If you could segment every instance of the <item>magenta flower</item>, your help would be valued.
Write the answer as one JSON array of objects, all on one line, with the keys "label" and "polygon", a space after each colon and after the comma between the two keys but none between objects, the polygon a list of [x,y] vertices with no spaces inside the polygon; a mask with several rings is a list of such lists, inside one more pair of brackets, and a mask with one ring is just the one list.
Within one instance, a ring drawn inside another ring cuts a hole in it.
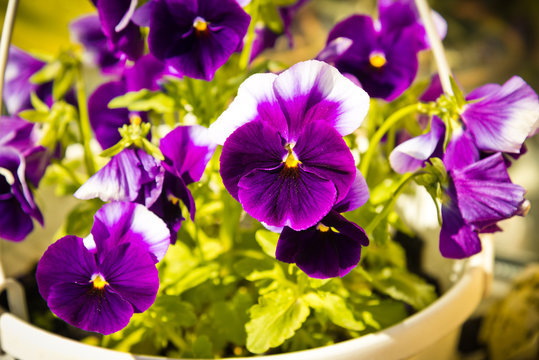
[{"label": "magenta flower", "polygon": [[369,104],[369,99],[366,93],[340,74],[335,68],[318,61],[308,61],[295,65],[278,76],[274,74],[257,74],[250,77],[241,85],[236,98],[227,110],[209,128],[218,143],[223,144],[220,172],[225,186],[232,196],[242,204],[245,211],[258,220],[272,226],[288,226],[295,230],[307,229],[320,221],[348,192],[356,176],[356,169],[352,155],[342,136],[349,134],[359,126],[366,114]]},{"label": "magenta flower", "polygon": [[345,198],[337,204],[333,208],[319,223],[305,230],[295,231],[288,226],[283,229],[279,238],[275,255],[278,260],[289,263],[294,263],[309,276],[315,278],[327,278],[345,275],[358,264],[361,256],[361,247],[369,244],[369,239],[362,228],[344,218],[340,213],[354,210],[361,206],[368,200],[369,194],[368,187],[361,173],[357,171],[356,178]]},{"label": "magenta flower", "polygon": [[105,205],[96,213],[91,235],[84,239],[74,236],[65,236],[49,246],[38,264],[36,276],[40,293],[47,302],[52,312],[65,321],[84,330],[108,334],[118,331],[127,325],[133,313],[145,311],[154,302],[159,286],[158,274],[155,263],[161,260],[166,252],[169,244],[169,233],[164,223],[142,205],[116,202]]},{"label": "magenta flower", "polygon": [[181,75],[200,79],[211,80],[215,73],[242,44],[243,39],[249,25],[250,17],[235,0],[154,0],[145,12],[150,11],[150,29],[148,41],[150,51],[154,56],[173,68]]}]

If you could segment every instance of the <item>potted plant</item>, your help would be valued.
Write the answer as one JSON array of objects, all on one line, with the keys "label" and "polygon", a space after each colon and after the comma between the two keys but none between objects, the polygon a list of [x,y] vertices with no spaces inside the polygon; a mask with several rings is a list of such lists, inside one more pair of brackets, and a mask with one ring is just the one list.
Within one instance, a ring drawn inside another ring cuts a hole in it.
[{"label": "potted plant", "polygon": [[[488,239],[480,240],[479,234],[498,231],[497,221],[526,213],[525,189],[512,183],[507,173],[508,159],[520,156],[525,139],[534,134],[539,110],[537,95],[519,76],[501,85],[487,84],[465,96],[450,73],[439,38],[445,34],[443,18],[431,12],[425,1],[378,1],[378,21],[366,15],[353,15],[336,24],[316,58],[286,66],[258,55],[281,33],[287,34],[293,14],[306,1],[152,0],[147,2],[95,0],[98,15],[78,18],[70,28],[83,50],[67,49],[45,63],[13,48],[4,97],[9,115],[0,120],[0,161],[3,215],[0,237],[21,242],[43,218],[33,193],[41,183],[55,184],[57,193],[79,199],[36,267],[38,292],[52,311],[40,317],[41,326],[83,329],[75,337],[103,347],[93,347],[51,334],[25,322],[23,300],[13,279],[8,284],[12,312],[0,316],[1,349],[18,358],[149,358],[103,348],[176,358],[212,358],[290,352],[275,357],[352,358],[359,352],[367,357],[388,359],[412,356],[445,338],[451,348],[457,328],[474,309],[487,289],[492,252]],[[433,216],[441,223],[436,258],[454,259],[437,270],[460,274],[459,280],[437,300],[436,286],[411,271],[396,233],[411,235],[413,223],[406,224],[395,209],[400,195],[407,192],[419,197],[422,190],[431,198]],[[413,84],[418,70],[418,52],[431,48],[439,70],[431,84]],[[88,59],[110,78],[92,90],[86,87],[83,59]],[[35,339],[36,347],[27,347],[22,333]]]}]

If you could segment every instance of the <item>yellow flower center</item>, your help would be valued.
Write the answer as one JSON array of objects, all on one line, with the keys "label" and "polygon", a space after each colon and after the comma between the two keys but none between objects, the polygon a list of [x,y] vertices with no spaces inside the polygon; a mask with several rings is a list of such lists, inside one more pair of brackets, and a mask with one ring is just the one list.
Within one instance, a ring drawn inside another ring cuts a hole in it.
[{"label": "yellow flower center", "polygon": [[380,52],[374,52],[370,55],[369,59],[371,66],[372,66],[379,69],[385,65],[387,61],[384,54]]},{"label": "yellow flower center", "polygon": [[198,17],[194,19],[193,26],[197,32],[202,33],[206,32],[208,28],[208,24],[207,23],[203,18],[199,17]]},{"label": "yellow flower center", "polygon": [[320,222],[317,226],[317,230],[321,231],[322,232],[328,232],[330,229],[331,228],[324,225],[321,223]]},{"label": "yellow flower center", "polygon": [[141,117],[137,114],[131,114],[129,117],[130,123],[134,125],[140,125],[142,121]]},{"label": "yellow flower center", "polygon": [[298,164],[302,164],[301,163],[295,156],[292,149],[293,147],[293,145],[287,145],[286,147],[288,150],[288,154],[286,160],[284,161],[286,169],[287,168],[297,168]]},{"label": "yellow flower center", "polygon": [[100,274],[95,274],[92,278],[91,280],[93,284],[93,287],[96,289],[102,290],[106,285],[110,285],[109,284]]}]

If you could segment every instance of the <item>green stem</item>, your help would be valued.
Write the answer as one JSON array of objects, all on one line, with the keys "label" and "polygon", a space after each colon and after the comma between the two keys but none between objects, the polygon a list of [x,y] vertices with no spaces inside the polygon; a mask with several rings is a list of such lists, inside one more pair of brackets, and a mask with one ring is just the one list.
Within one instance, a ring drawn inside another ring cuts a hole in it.
[{"label": "green stem", "polygon": [[375,218],[368,225],[365,230],[369,237],[378,225],[389,213],[392,209],[398,197],[402,192],[407,184],[415,177],[424,174],[422,171],[414,173],[409,173],[403,176],[398,185],[396,190],[390,200],[386,204],[381,212],[377,214]]},{"label": "green stem", "polygon": [[259,5],[257,0],[253,0],[250,5],[252,10],[251,13],[251,19],[247,33],[246,38],[242,52],[240,56],[239,65],[240,70],[244,70],[248,67],[251,55],[252,47],[254,41],[256,24],[258,20]]},{"label": "green stem", "polygon": [[86,94],[84,84],[82,73],[82,65],[78,63],[75,70],[76,78],[76,92],[79,111],[79,123],[84,152],[84,157],[86,169],[89,177],[96,172],[96,165],[94,157],[90,147],[91,134],[91,130],[88,111]]},{"label": "green stem", "polygon": [[78,187],[82,186],[83,182],[81,181],[71,169],[66,166],[59,160],[53,158],[51,161],[54,164],[58,166],[70,177],[74,184]]},{"label": "green stem", "polygon": [[368,149],[362,159],[361,158],[360,170],[364,177],[367,179],[368,172],[371,161],[374,154],[381,140],[385,134],[403,118],[420,110],[421,104],[417,102],[416,104],[412,104],[398,110],[388,117],[380,127],[375,133],[370,141]]}]

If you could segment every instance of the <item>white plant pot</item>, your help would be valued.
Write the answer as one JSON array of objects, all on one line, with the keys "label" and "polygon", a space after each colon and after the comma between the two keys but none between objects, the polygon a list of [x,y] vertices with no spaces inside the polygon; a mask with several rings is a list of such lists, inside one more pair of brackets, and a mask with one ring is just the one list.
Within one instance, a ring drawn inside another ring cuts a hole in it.
[{"label": "white plant pot", "polygon": [[[464,321],[469,317],[489,291],[492,278],[493,254],[491,238],[483,238],[483,252],[467,260],[450,262],[454,271],[453,276],[458,277],[451,287],[436,301],[428,307],[397,324],[382,331],[332,345],[304,351],[275,355],[256,357],[260,360],[327,360],[378,359],[382,360],[405,359],[425,359],[450,360],[456,358],[455,350],[460,328]],[[28,323],[11,313],[5,312],[0,315],[0,346],[2,351],[16,359],[25,360],[125,360],[129,359],[148,360],[165,358],[129,354],[88,345],[45,331]],[[441,274],[445,273],[444,266],[440,266]],[[6,286],[5,282],[0,284],[0,290]]]}]

